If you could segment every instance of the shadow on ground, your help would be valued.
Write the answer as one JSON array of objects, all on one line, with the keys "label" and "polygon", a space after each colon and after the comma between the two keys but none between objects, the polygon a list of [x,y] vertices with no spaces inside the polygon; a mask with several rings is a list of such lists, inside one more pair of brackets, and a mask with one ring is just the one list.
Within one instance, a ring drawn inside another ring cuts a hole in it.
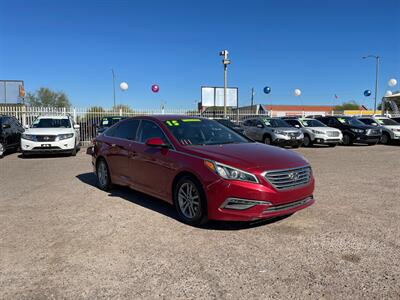
[{"label": "shadow on ground", "polygon": [[[131,189],[127,187],[119,186],[115,186],[107,193],[111,197],[118,197],[135,204],[154,211],[158,213],[181,222],[179,219],[174,207],[164,201]],[[208,230],[243,230],[270,224],[285,219],[291,215],[283,216],[269,219],[249,222],[237,222],[215,221],[209,221],[205,226],[204,224],[201,228]],[[82,182],[92,186],[97,187],[97,180],[94,173],[90,172],[77,175],[76,177]]]}]

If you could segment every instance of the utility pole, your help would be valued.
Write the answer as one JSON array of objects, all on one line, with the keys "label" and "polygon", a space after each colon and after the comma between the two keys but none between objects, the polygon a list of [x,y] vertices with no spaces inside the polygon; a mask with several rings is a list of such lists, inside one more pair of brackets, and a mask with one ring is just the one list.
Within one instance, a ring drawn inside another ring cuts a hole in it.
[{"label": "utility pole", "polygon": [[[370,58],[375,58],[376,62],[376,66],[375,83],[375,87],[374,104],[374,114],[376,114],[377,103],[378,87],[379,75],[379,71],[380,61],[381,57],[377,55],[368,55],[361,58],[365,59]],[[383,109],[382,111],[382,116],[383,114]]]},{"label": "utility pole", "polygon": [[113,68],[111,69],[112,73],[113,87],[113,108],[117,107],[116,106],[115,90],[115,74]]},{"label": "utility pole", "polygon": [[223,58],[222,62],[224,66],[224,118],[226,118],[227,112],[227,106],[226,108],[227,102],[227,68],[230,63],[230,61],[228,58],[228,54],[229,54],[228,50],[222,50],[219,55],[222,56],[223,56]]},{"label": "utility pole", "polygon": [[254,104],[254,88],[252,88],[251,91],[251,112]]}]

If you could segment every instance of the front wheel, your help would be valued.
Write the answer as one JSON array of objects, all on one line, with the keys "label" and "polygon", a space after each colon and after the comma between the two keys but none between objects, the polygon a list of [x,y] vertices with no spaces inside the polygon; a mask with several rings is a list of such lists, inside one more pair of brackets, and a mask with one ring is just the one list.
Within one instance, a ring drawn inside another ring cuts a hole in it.
[{"label": "front wheel", "polygon": [[207,208],[204,193],[202,188],[198,182],[189,176],[185,176],[180,179],[177,183],[174,190],[174,203],[179,216],[182,221],[193,226],[198,226],[203,224],[207,222]]},{"label": "front wheel", "polygon": [[108,191],[112,186],[109,169],[107,164],[105,160],[103,159],[99,159],[101,160],[97,163],[96,170],[97,180],[98,186],[101,190]]},{"label": "front wheel", "polygon": [[380,141],[382,144],[386,144],[385,145],[390,143],[390,136],[386,133],[384,133],[381,137]]},{"label": "front wheel", "polygon": [[344,134],[343,137],[343,144],[347,146],[350,145],[354,144],[353,143],[351,136],[347,134]]},{"label": "front wheel", "polygon": [[303,143],[304,147],[311,147],[313,143],[311,139],[308,135],[305,135],[304,138]]},{"label": "front wheel", "polygon": [[271,143],[271,138],[269,136],[265,136],[263,141],[264,143],[265,144],[270,145]]}]

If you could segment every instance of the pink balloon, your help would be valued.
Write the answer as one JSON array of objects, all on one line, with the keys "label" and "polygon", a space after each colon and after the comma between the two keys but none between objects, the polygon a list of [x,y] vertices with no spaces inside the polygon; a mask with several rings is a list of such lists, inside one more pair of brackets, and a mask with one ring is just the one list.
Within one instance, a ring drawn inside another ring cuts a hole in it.
[{"label": "pink balloon", "polygon": [[151,87],[152,92],[156,93],[159,92],[159,86],[157,84],[153,84]]}]

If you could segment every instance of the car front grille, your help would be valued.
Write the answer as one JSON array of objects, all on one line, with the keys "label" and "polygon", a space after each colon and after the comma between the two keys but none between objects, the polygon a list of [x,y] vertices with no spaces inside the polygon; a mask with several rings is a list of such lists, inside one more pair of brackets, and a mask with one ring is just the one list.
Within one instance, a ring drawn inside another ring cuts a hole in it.
[{"label": "car front grille", "polygon": [[299,131],[297,132],[287,132],[287,135],[291,137],[296,137],[300,136],[301,132]]},{"label": "car front grille", "polygon": [[327,131],[327,136],[330,137],[338,137],[339,136],[339,132],[337,131]]},{"label": "car front grille", "polygon": [[56,137],[55,135],[36,135],[36,141],[41,142],[51,142],[55,141]]},{"label": "car front grille", "polygon": [[305,167],[294,168],[282,170],[266,171],[264,174],[264,178],[274,187],[279,190],[291,189],[300,186],[304,185],[309,183],[311,179],[311,166],[303,166]]},{"label": "car front grille", "polygon": [[279,205],[275,206],[271,206],[266,209],[265,209],[264,213],[275,212],[279,212],[279,211],[292,209],[306,204],[313,200],[314,199],[313,196],[310,196],[306,198],[301,200],[289,203]]}]

